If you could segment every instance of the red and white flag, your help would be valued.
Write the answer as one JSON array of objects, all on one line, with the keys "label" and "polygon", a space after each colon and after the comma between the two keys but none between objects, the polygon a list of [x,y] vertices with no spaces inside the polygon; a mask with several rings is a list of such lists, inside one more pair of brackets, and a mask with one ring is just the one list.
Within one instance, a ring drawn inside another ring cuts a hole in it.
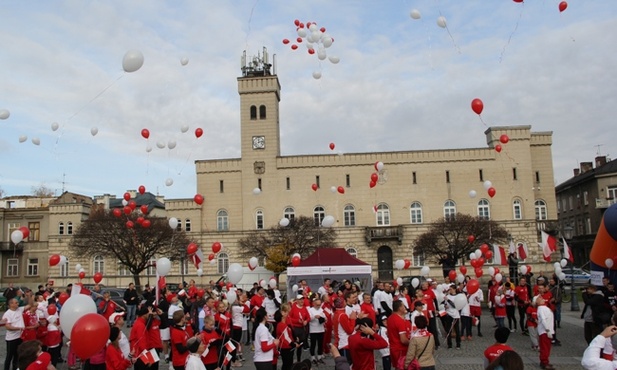
[{"label": "red and white flag", "polygon": [[160,359],[155,349],[150,349],[152,350],[145,350],[139,355],[138,359],[140,359],[145,365],[149,366],[154,364],[160,360]]},{"label": "red and white flag", "polygon": [[225,345],[225,349],[226,348],[228,352],[233,352],[236,348],[236,347],[232,342],[230,339]]},{"label": "red and white flag", "polygon": [[519,243],[517,253],[518,251],[518,258],[523,260],[527,258],[528,254],[528,252],[526,244],[522,243]]},{"label": "red and white flag", "polygon": [[196,254],[195,252],[192,256],[191,254],[191,259],[197,270],[201,268],[201,264],[204,260],[204,256],[202,251],[201,248],[198,248]]},{"label": "red and white flag", "polygon": [[565,238],[562,238],[562,240],[564,248],[564,258],[568,260],[572,263],[574,262],[574,259],[571,250],[566,241]]},{"label": "red and white flag", "polygon": [[493,264],[507,266],[508,264],[506,255],[505,248],[496,244],[493,244]]},{"label": "red and white flag", "polygon": [[157,284],[155,292],[155,300],[154,305],[157,307],[161,297],[160,294],[161,290],[166,287],[166,280],[164,276],[159,276],[157,271],[156,277],[157,283]]},{"label": "red and white flag", "polygon": [[551,254],[557,250],[557,246],[556,239],[554,236],[550,235],[543,231],[541,231],[542,238],[542,242],[538,244],[542,248],[544,260],[547,262],[551,262]]},{"label": "red and white flag", "polygon": [[232,358],[232,357],[231,353],[227,353],[223,361],[222,366],[224,366],[228,365]]}]

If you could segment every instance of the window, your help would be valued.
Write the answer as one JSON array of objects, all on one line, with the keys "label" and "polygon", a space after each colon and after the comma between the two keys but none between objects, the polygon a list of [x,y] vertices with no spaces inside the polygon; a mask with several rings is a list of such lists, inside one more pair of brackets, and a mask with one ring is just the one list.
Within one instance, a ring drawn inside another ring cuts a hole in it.
[{"label": "window", "polygon": [[585,206],[589,205],[588,192],[589,191],[584,191],[583,194],[583,202]]},{"label": "window", "polygon": [[186,219],[185,222],[185,230],[186,232],[190,232],[191,230],[191,221],[190,219]]},{"label": "window", "polygon": [[318,175],[316,176],[315,177],[315,183],[317,186],[317,188],[320,188],[320,176]]},{"label": "window", "polygon": [[220,180],[219,183],[219,191],[220,193],[224,193],[224,180]]},{"label": "window", "polygon": [[573,210],[573,197],[571,196],[568,197],[569,209],[572,210]]},{"label": "window", "polygon": [[325,211],[323,207],[321,206],[316,206],[314,209],[313,214],[315,226],[321,226],[321,224],[325,216]]},{"label": "window", "polygon": [[27,263],[27,276],[38,276],[38,258],[28,258]]},{"label": "window", "polygon": [[290,177],[286,177],[286,190],[290,190]]},{"label": "window", "polygon": [[266,119],[266,107],[265,105],[261,105],[259,108],[260,120]]},{"label": "window", "polygon": [[355,209],[353,205],[346,205],[344,209],[344,225],[347,226],[354,226],[356,225],[355,218]]},{"label": "window", "polygon": [[484,180],[483,174],[483,170],[481,169],[479,169],[479,181],[483,182]]},{"label": "window", "polygon": [[565,196],[562,200],[562,208],[564,212],[565,212],[567,208],[566,207],[566,201]]},{"label": "window", "polygon": [[64,264],[60,266],[60,276],[63,277],[68,277],[69,275],[69,263],[67,258],[67,263]]},{"label": "window", "polygon": [[16,258],[11,258],[7,259],[7,271],[6,276],[9,277],[15,277],[19,276],[18,265],[18,259]]},{"label": "window", "polygon": [[513,202],[513,218],[516,220],[521,220],[522,218],[522,205],[520,200],[519,199],[515,199]]},{"label": "window", "polygon": [[515,168],[512,168],[512,170],[513,180],[517,180],[517,168],[513,167]]},{"label": "window", "polygon": [[413,266],[421,266],[425,265],[425,254],[423,253],[415,253],[415,247],[412,252],[412,260]]},{"label": "window", "polygon": [[561,200],[559,199],[557,199],[557,208],[558,212],[561,212]]},{"label": "window", "polygon": [[444,218],[447,220],[454,220],[455,218],[456,210],[456,206],[455,202],[451,200],[447,200],[444,204]]},{"label": "window", "polygon": [[617,197],[617,187],[613,186],[607,188],[607,199],[616,199]]},{"label": "window", "polygon": [[446,183],[450,183],[450,171],[446,171]]},{"label": "window", "polygon": [[537,171],[535,173],[535,179],[536,183],[540,183],[540,173],[541,172]]},{"label": "window", "polygon": [[592,234],[591,221],[591,220],[588,216],[586,219],[586,234]]},{"label": "window", "polygon": [[182,220],[180,219],[178,219],[178,223],[176,227],[176,231],[181,231],[182,229]]},{"label": "window", "polygon": [[390,214],[388,205],[382,203],[377,206],[377,211],[376,216],[377,226],[389,226],[390,224]]},{"label": "window", "polygon": [[64,224],[63,222],[59,222],[58,227],[58,233],[59,235],[63,235],[64,233]]},{"label": "window", "polygon": [[284,210],[284,217],[290,220],[290,221],[294,219],[295,217],[295,212],[294,208],[290,207],[286,207]]},{"label": "window", "polygon": [[417,176],[415,171],[413,172],[412,173],[412,182],[413,184],[417,184]]},{"label": "window", "polygon": [[229,258],[227,254],[225,253],[219,253],[217,259],[217,270],[218,274],[226,274],[229,267]]},{"label": "window", "polygon": [[481,199],[478,203],[477,208],[477,213],[479,217],[486,220],[490,219],[490,206],[489,201],[485,199]]},{"label": "window", "polygon": [[262,189],[262,179],[260,178],[258,178],[257,185],[257,189],[258,187],[261,191]]},{"label": "window", "polygon": [[180,262],[180,267],[179,271],[181,275],[187,275],[189,272],[189,258],[182,258]]},{"label": "window", "polygon": [[257,118],[257,107],[255,106],[251,106],[250,109],[250,119],[252,120],[256,120]]},{"label": "window", "polygon": [[357,250],[354,248],[348,248],[346,249],[347,253],[348,253],[352,256],[356,258],[357,258]]},{"label": "window", "polygon": [[535,210],[536,220],[546,220],[548,219],[547,214],[547,210],[546,203],[542,200],[536,200],[535,203]]},{"label": "window", "polygon": [[346,187],[348,187],[349,189],[350,185],[350,174],[346,174]]},{"label": "window", "polygon": [[260,230],[264,229],[264,214],[263,210],[257,210],[256,213],[256,229]]},{"label": "window", "polygon": [[8,223],[8,234],[9,236],[13,233],[12,232],[20,228],[20,223]]},{"label": "window", "polygon": [[101,256],[95,256],[94,258],[93,269],[93,273],[98,273],[96,272],[104,273],[104,258]]},{"label": "window", "polygon": [[217,213],[217,231],[227,231],[229,230],[228,219],[228,214],[226,210],[219,210]]},{"label": "window", "polygon": [[28,227],[30,231],[28,238],[28,241],[39,241],[40,239],[40,223],[38,222],[28,222]]},{"label": "window", "polygon": [[410,207],[410,220],[411,224],[422,224],[423,221],[422,216],[422,207],[420,203],[418,202],[413,202]]},{"label": "window", "polygon": [[148,266],[146,270],[146,274],[149,276],[154,275],[156,275],[156,260],[155,258],[151,258],[149,261]]},{"label": "window", "polygon": [[73,226],[72,222],[67,222],[67,235],[72,235],[73,233]]},{"label": "window", "polygon": [[118,270],[118,275],[123,276],[129,276],[130,274],[130,273],[127,267],[119,261],[117,262]]}]

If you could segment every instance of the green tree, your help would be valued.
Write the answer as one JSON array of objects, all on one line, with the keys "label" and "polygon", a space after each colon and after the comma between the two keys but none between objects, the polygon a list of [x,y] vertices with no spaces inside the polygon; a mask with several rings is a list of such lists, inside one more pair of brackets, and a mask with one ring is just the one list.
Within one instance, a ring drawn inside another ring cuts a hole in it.
[{"label": "green tree", "polygon": [[[119,217],[114,216],[112,211],[106,210],[101,207],[95,207],[88,218],[77,229],[70,242],[70,251],[77,257],[87,257],[91,258],[98,255],[114,259],[121,265],[125,266],[132,275],[136,286],[140,287],[140,273],[147,269],[152,258],[166,257],[173,261],[180,259],[184,250],[190,241],[184,232],[171,229],[166,218],[154,217],[145,217],[152,224],[147,228],[140,226],[137,221],[138,215],[136,211],[128,215],[123,214]],[[127,221],[133,222],[133,228],[127,228]]]}]

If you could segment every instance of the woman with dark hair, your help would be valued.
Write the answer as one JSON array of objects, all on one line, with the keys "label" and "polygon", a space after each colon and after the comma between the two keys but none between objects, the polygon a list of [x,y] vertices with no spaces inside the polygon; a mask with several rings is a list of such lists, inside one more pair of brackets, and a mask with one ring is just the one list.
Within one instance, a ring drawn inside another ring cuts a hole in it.
[{"label": "woman with dark hair", "polygon": [[524,364],[522,358],[516,352],[509,350],[505,351],[496,359],[486,367],[486,370],[495,370],[499,369],[504,370],[520,370],[524,369]]},{"label": "woman with dark hair", "polygon": [[262,308],[257,311],[255,318],[255,324],[258,324],[255,334],[255,350],[253,359],[256,369],[257,370],[273,370],[273,366],[274,352],[279,344],[279,340],[273,337],[267,327],[267,312]]},{"label": "woman with dark hair", "polygon": [[37,340],[29,340],[31,341],[26,341],[20,344],[17,350],[18,358],[17,364],[20,369],[27,369],[32,364],[36,362],[37,363],[36,368],[45,368],[45,365],[47,370],[54,370],[55,368],[51,363],[51,357],[49,353],[42,351],[41,342]]},{"label": "woman with dark hair", "polygon": [[435,361],[434,357],[435,345],[435,341],[431,333],[427,330],[428,320],[425,316],[421,315],[416,317],[414,323],[417,328],[412,337],[407,350],[405,361],[405,369],[407,369],[409,365],[413,360],[417,359],[419,365],[421,370],[435,370]]},{"label": "woman with dark hair", "polygon": [[125,359],[121,350],[119,346],[120,332],[120,328],[116,326],[112,326],[110,332],[109,340],[110,342],[107,347],[105,354],[105,364],[107,370],[125,370],[133,366],[132,356],[130,354],[131,360]]}]

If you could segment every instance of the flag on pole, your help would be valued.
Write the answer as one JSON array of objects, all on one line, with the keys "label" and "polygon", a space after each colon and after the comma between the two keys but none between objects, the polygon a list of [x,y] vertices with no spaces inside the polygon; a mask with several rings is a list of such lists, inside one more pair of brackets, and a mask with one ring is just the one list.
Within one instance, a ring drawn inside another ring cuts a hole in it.
[{"label": "flag on pole", "polygon": [[518,258],[523,260],[527,258],[528,254],[528,252],[526,244],[522,243],[519,243],[518,246]]},{"label": "flag on pole", "polygon": [[572,263],[574,262],[574,259],[571,250],[566,241],[565,238],[562,238],[562,240],[564,248],[564,258],[568,260]]},{"label": "flag on pole", "polygon": [[224,366],[228,365],[232,358],[232,357],[231,353],[227,353],[223,361],[222,366]]},{"label": "flag on pole", "polygon": [[507,266],[508,264],[506,255],[505,248],[496,244],[493,244],[493,264]]},{"label": "flag on pole", "polygon": [[139,355],[138,359],[140,359],[146,366],[152,365],[159,361],[160,359],[155,349],[150,349],[152,350],[145,350]]},{"label": "flag on pole", "polygon": [[225,345],[225,349],[226,348],[228,352],[233,352],[236,348],[236,347],[232,342],[230,339]]},{"label": "flag on pole", "polygon": [[509,254],[511,254],[516,252],[516,250],[513,240],[510,240],[509,247]]},{"label": "flag on pole", "polygon": [[554,236],[550,235],[543,231],[541,231],[542,238],[542,242],[538,244],[542,248],[544,260],[547,262],[551,262],[551,254],[557,250],[556,238]]},{"label": "flag on pole", "polygon": [[196,254],[195,252],[192,256],[191,254],[191,259],[196,268],[196,269],[200,269],[201,264],[204,260],[204,256],[202,251],[201,248],[198,248]]}]

